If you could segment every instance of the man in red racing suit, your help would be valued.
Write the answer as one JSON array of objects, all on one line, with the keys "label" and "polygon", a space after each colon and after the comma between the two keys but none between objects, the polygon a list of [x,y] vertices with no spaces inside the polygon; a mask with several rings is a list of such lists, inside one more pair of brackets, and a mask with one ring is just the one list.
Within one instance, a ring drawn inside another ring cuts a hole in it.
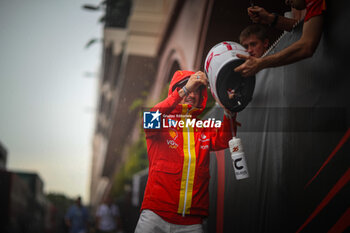
[{"label": "man in red racing suit", "polygon": [[206,87],[208,82],[206,76],[203,72],[177,71],[171,81],[167,98],[153,107],[150,111],[162,114],[163,127],[159,129],[145,129],[146,135],[149,164],[149,172],[147,184],[141,209],[142,211],[135,232],[168,232],[171,227],[177,227],[183,230],[187,227],[189,232],[203,232],[202,225],[202,218],[208,216],[209,198],[208,188],[210,175],[209,174],[210,151],[221,150],[228,147],[228,141],[232,138],[231,125],[232,120],[226,112],[222,122],[215,119],[200,122],[196,117],[203,111],[206,105],[207,97]]}]

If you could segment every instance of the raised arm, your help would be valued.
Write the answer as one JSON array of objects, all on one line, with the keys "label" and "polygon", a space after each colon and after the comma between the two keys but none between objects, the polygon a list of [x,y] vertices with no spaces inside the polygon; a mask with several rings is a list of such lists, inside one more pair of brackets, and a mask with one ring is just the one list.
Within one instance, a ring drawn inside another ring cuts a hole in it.
[{"label": "raised arm", "polygon": [[292,27],[297,23],[297,19],[292,19],[277,15],[278,14],[271,13],[267,11],[263,8],[258,6],[252,6],[254,7],[250,7],[247,9],[250,19],[255,23],[266,24],[272,26],[277,29],[282,30],[290,31],[294,28]]}]

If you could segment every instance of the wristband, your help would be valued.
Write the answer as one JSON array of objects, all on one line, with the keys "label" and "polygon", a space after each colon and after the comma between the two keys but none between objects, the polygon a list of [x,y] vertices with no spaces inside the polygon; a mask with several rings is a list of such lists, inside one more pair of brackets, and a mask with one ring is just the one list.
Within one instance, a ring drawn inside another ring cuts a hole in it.
[{"label": "wristband", "polygon": [[274,16],[274,18],[270,25],[272,27],[274,27],[276,24],[278,20],[278,14],[276,13],[272,13]]},{"label": "wristband", "polygon": [[189,92],[188,89],[184,86],[182,89],[184,92],[186,96],[190,93]]}]

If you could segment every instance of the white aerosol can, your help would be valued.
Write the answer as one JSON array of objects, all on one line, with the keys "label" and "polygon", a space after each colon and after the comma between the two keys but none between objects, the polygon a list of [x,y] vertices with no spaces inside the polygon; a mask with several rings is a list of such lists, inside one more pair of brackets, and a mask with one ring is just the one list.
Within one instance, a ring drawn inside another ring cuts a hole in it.
[{"label": "white aerosol can", "polygon": [[245,158],[245,153],[244,155],[242,144],[240,139],[236,137],[233,137],[229,142],[229,146],[231,154],[231,157],[233,162],[233,166],[236,178],[238,180],[244,179],[249,177],[249,175]]}]

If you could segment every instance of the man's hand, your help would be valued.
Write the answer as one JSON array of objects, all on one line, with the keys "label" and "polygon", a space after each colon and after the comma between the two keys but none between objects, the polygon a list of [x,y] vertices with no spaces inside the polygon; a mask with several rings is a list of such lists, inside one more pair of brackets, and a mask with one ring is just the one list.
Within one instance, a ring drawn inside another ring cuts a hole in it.
[{"label": "man's hand", "polygon": [[241,73],[242,76],[245,77],[253,76],[254,75],[262,69],[261,64],[261,58],[257,58],[249,55],[237,54],[237,57],[246,60],[243,64],[235,68],[234,71],[237,72]]},{"label": "man's hand", "polygon": [[208,84],[208,79],[206,75],[201,71],[199,71],[192,75],[191,75],[186,85],[185,84],[186,89],[190,92],[196,91],[201,85],[207,86]]},{"label": "man's hand", "polygon": [[272,14],[266,11],[265,9],[258,6],[252,6],[254,7],[249,7],[247,10],[250,18],[254,23],[267,24],[271,24],[273,21],[275,16]]},{"label": "man's hand", "polygon": [[[275,25],[274,26],[276,29],[283,30],[291,31],[296,23],[299,22],[295,19],[291,19],[280,16],[277,16],[265,10],[265,9],[258,6],[253,6],[255,7],[250,7],[247,9],[250,19],[255,23],[270,25],[275,21]],[[300,10],[299,13],[300,15]],[[279,18],[274,18],[277,17]]]}]

